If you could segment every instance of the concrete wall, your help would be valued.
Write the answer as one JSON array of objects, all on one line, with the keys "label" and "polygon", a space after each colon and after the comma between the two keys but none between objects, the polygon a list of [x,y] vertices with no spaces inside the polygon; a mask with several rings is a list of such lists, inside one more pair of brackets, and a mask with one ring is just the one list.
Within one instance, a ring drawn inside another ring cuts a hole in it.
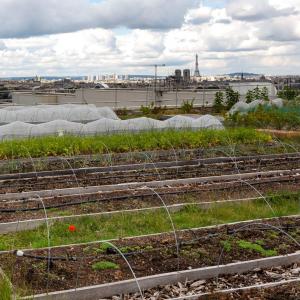
[{"label": "concrete wall", "polygon": [[22,92],[24,93],[13,93],[13,97],[12,101],[14,104],[27,106],[41,104],[57,104],[57,96],[53,94],[54,95],[50,94],[46,95],[47,94],[38,94],[26,93]]},{"label": "concrete wall", "polygon": [[[154,101],[157,105],[165,106],[180,107],[184,101],[194,101],[194,106],[212,106],[216,92],[221,90],[201,90],[191,91],[187,90],[181,91],[157,91],[156,96],[153,89],[138,90],[122,89],[107,89],[103,90],[97,89],[80,89],[74,94],[49,94],[17,92],[13,93],[13,103],[20,105],[53,104],[66,104],[70,103],[79,104],[94,104],[99,107],[108,106],[112,108],[139,108],[143,105],[148,105]],[[245,100],[245,96],[248,90],[252,90],[256,87],[267,87],[269,91],[269,95],[271,99],[276,97],[276,89],[274,85],[268,82],[252,82],[248,83],[232,83],[231,86],[241,94],[241,100]]]},{"label": "concrete wall", "polygon": [[268,89],[269,97],[273,98],[276,97],[277,93],[277,90],[274,84],[270,82],[248,82],[244,83],[239,82],[241,83],[230,83],[230,85],[233,89],[234,90],[240,93],[240,95],[241,95],[245,96],[249,90],[254,90],[257,86],[260,90],[261,89],[265,87]]},{"label": "concrete wall", "polygon": [[184,101],[194,101],[195,106],[212,106],[214,99],[217,90],[182,91],[174,92],[159,92],[158,90],[156,97],[153,90],[136,90],[114,89],[103,90],[93,89],[81,89],[76,91],[75,95],[65,94],[47,94],[17,93],[13,93],[13,103],[20,105],[52,104],[66,104],[70,103],[83,104],[94,104],[99,107],[108,106],[114,108],[138,108],[142,105],[148,105],[155,101],[157,105],[168,106],[181,106]]}]

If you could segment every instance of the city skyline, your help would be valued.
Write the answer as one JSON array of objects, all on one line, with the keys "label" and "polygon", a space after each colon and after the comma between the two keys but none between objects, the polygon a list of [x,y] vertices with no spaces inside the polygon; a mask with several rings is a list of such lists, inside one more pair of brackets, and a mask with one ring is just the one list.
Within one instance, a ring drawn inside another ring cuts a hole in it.
[{"label": "city skyline", "polygon": [[201,74],[226,74],[240,71],[274,75],[297,74],[300,64],[300,55],[298,50],[300,45],[300,0],[287,0],[283,3],[279,0],[236,0],[218,1],[176,0],[171,2],[166,0],[104,0],[68,0],[64,1],[50,0],[46,4],[36,0],[25,0],[21,2],[16,0],[0,0],[2,7],[0,15],[4,21],[0,29],[0,77],[43,75],[52,76],[80,76],[90,74],[154,74],[153,64],[166,64],[165,68],[159,68],[159,75],[171,75],[176,68],[195,70],[195,53],[199,54],[199,68]]}]

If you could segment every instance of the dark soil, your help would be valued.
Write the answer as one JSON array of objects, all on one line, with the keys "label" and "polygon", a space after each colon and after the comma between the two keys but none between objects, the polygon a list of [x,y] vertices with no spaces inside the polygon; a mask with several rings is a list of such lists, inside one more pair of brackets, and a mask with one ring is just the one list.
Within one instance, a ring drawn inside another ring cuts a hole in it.
[{"label": "dark soil", "polygon": [[[232,230],[240,228],[241,224],[237,225],[208,229],[182,231],[177,233],[179,242],[180,255],[178,260],[175,244],[174,235],[166,234],[142,238],[127,239],[114,242],[125,254],[137,277],[147,276],[162,273],[177,271],[179,261],[179,270],[217,265],[219,261],[223,264],[261,258],[267,255],[281,255],[296,252],[300,248],[280,232],[256,225],[250,226],[234,235]],[[129,279],[133,277],[123,258],[115,252],[114,248],[105,249],[98,243],[86,245],[51,249],[51,257],[61,257],[69,261],[55,261],[51,264],[50,273],[47,272],[47,261],[23,257],[17,257],[13,254],[1,254],[0,259],[0,265],[6,273],[11,274],[13,285],[19,288],[26,286],[26,294],[60,290],[93,285]],[[283,218],[279,220],[263,221],[266,223],[278,226],[296,239],[300,239],[300,218]],[[117,264],[118,270],[93,270],[93,264],[103,261],[108,261]],[[245,249],[239,245],[242,241],[261,246],[265,250],[265,255],[260,251],[249,248]],[[48,256],[48,250],[25,251],[26,254]],[[221,260],[219,257],[224,246],[224,254]],[[70,259],[76,257],[75,262]]]},{"label": "dark soil", "polygon": [[[44,206],[49,208],[47,212],[48,217],[94,213],[121,210],[137,209],[158,206],[162,206],[161,200],[150,191],[140,190],[104,193],[99,193],[87,195],[76,195],[47,198],[43,199]],[[163,197],[164,202],[168,205],[183,203],[192,203],[211,202],[215,201],[259,197],[261,196],[252,188],[245,184],[237,183],[234,185],[228,185],[227,187],[216,189],[198,186],[186,186],[174,188],[163,188],[155,190]],[[0,210],[3,210],[0,215],[0,222],[9,222],[33,219],[39,219],[45,217],[43,206],[40,201],[29,201],[4,202],[0,202]],[[262,195],[273,194],[277,192],[295,192],[300,191],[300,185],[290,182],[273,182],[266,184],[257,182],[252,182]],[[3,211],[9,209],[13,211],[7,212]],[[23,211],[21,210],[32,209],[31,211]],[[19,210],[15,213],[14,209]],[[120,199],[116,198],[123,197]]]},{"label": "dark soil", "polygon": [[134,171],[111,172],[83,174],[62,176],[41,177],[37,177],[26,179],[21,178],[17,179],[1,181],[0,193],[11,193],[49,189],[59,189],[75,187],[95,186],[134,182],[145,182],[149,181],[188,178],[225,175],[226,174],[231,174],[256,172],[272,170],[287,170],[300,168],[300,160],[297,156],[289,159],[263,160],[245,162],[247,161],[200,165],[198,166],[175,167],[158,169],[156,168],[146,170]]}]

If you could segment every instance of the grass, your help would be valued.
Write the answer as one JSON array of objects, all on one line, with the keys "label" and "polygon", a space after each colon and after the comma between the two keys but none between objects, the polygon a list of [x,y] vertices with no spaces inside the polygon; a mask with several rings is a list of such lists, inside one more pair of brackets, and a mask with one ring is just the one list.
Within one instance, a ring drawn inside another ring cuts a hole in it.
[{"label": "grass", "polygon": [[51,137],[44,137],[19,140],[4,141],[0,143],[0,159],[24,158],[33,157],[58,156],[68,156],[85,154],[118,153],[133,151],[139,151],[181,148],[209,148],[219,146],[224,146],[234,144],[236,145],[243,144],[247,145],[259,143],[266,143],[272,140],[269,134],[258,132],[252,129],[238,128],[233,129],[219,130],[202,130],[198,131],[188,130],[173,130],[144,132],[135,134],[131,133],[82,137],[75,136]]},{"label": "grass", "polygon": [[[99,241],[109,239],[115,239],[133,236],[172,231],[170,219],[164,209],[147,212],[131,213],[125,213],[109,216],[94,217],[86,216],[74,219],[67,222],[57,222],[50,226],[50,240],[51,246],[94,241]],[[188,206],[178,212],[170,214],[176,229],[184,229],[242,221],[261,218],[270,218],[275,217],[273,213],[263,200],[256,200],[252,202],[242,203],[215,204],[209,209],[202,209],[197,206]],[[0,250],[3,250],[47,247],[48,243],[46,226],[42,226],[34,230],[14,233],[0,236]],[[270,197],[269,200],[277,217],[299,214],[300,210],[300,192]],[[68,229],[70,224],[74,224],[78,231],[70,233]]]},{"label": "grass", "polygon": [[12,295],[13,293],[12,288],[9,281],[7,279],[0,275],[0,299],[3,300],[10,300],[12,299]]},{"label": "grass", "polygon": [[260,244],[256,243],[252,243],[248,241],[243,240],[239,240],[241,241],[238,241],[238,246],[243,249],[246,249],[252,251],[257,252],[266,257],[269,257],[277,255],[277,251],[275,250],[270,249],[268,250],[264,249]]},{"label": "grass", "polygon": [[92,269],[95,271],[108,270],[115,270],[119,269],[119,265],[116,264],[112,262],[106,261],[103,261],[95,263],[92,265]]}]

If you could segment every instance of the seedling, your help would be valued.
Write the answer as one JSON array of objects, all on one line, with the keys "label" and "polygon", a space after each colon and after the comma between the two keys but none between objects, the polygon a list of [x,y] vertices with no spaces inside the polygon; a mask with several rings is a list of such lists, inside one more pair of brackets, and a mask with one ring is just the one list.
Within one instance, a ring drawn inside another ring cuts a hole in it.
[{"label": "seedling", "polygon": [[245,249],[257,252],[261,254],[266,257],[274,256],[277,255],[277,251],[275,250],[267,250],[265,249],[260,245],[256,243],[252,243],[247,241],[241,240],[239,241],[238,242],[238,246],[243,249]]},{"label": "seedling", "polygon": [[120,268],[119,265],[116,264],[112,262],[106,261],[100,261],[102,262],[98,262],[92,265],[92,269],[95,271],[108,270],[116,270]]}]

